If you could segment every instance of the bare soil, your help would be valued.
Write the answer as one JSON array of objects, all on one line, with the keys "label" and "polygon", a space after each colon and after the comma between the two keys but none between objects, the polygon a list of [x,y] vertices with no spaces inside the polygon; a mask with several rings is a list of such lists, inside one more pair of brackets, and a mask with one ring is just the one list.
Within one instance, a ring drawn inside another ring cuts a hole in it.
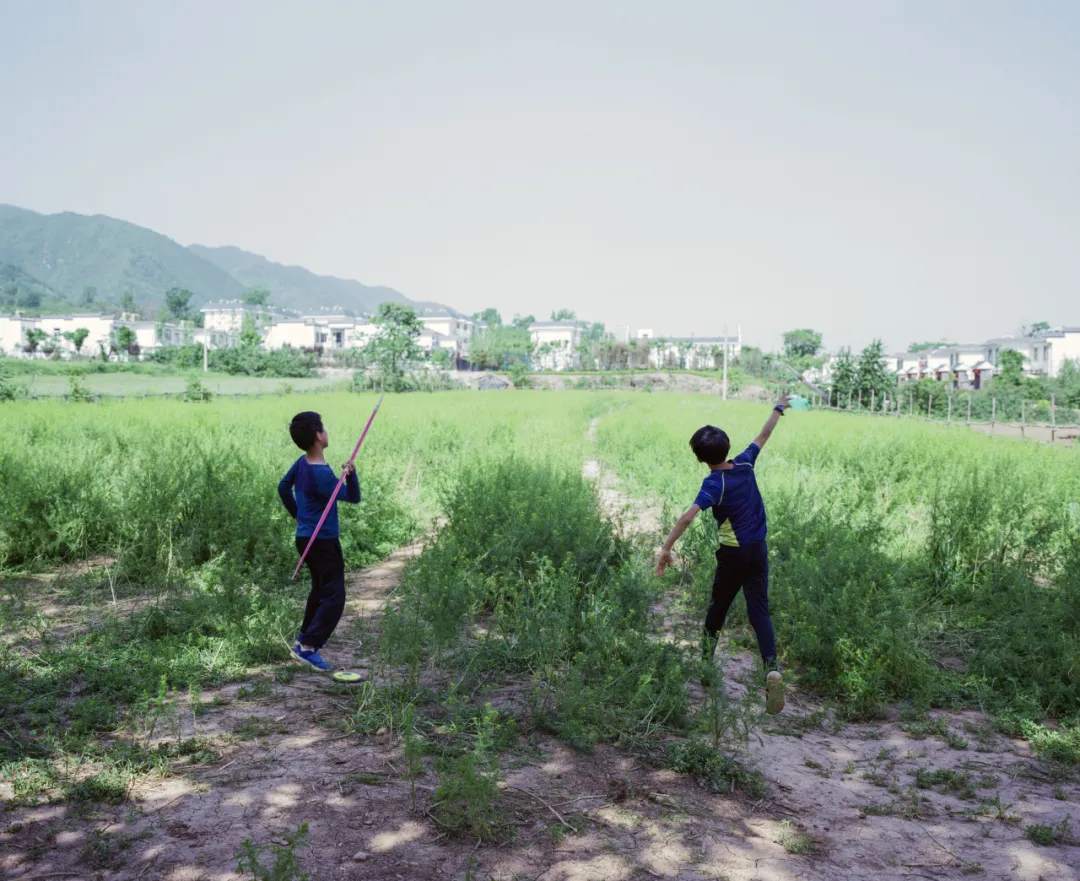
[{"label": "bare soil", "polygon": [[[748,757],[769,781],[770,795],[758,800],[709,793],[685,777],[645,765],[632,755],[601,745],[592,756],[577,753],[552,737],[533,735],[503,763],[499,816],[512,833],[498,844],[446,838],[427,811],[438,776],[429,768],[416,782],[416,800],[404,775],[399,740],[386,731],[367,736],[346,734],[342,728],[353,701],[349,688],[305,670],[288,684],[274,682],[271,669],[251,670],[251,681],[203,693],[203,714],[184,720],[183,736],[207,738],[221,758],[132,786],[127,803],[83,812],[66,804],[8,808],[0,835],[0,877],[14,881],[67,878],[127,881],[206,881],[236,878],[236,856],[245,838],[267,845],[307,821],[312,849],[298,851],[305,870],[316,880],[477,879],[567,881],[856,879],[981,877],[1055,881],[1080,877],[1080,850],[1072,846],[1037,847],[1025,837],[1024,827],[1080,816],[1080,787],[1075,780],[1054,780],[1022,743],[997,736],[978,713],[936,714],[968,748],[951,748],[940,735],[916,740],[895,721],[842,725],[810,695],[790,683],[784,715],[765,719],[750,743]],[[421,550],[417,543],[352,576],[346,617],[325,654],[335,665],[371,671],[380,613],[408,558]],[[723,647],[731,696],[743,695],[754,661],[749,652]],[[612,511],[632,504],[598,461],[584,463]],[[955,771],[966,783],[949,792],[944,784],[918,789],[914,776],[918,772]],[[660,523],[655,511],[635,504],[630,528],[659,535]]]}]

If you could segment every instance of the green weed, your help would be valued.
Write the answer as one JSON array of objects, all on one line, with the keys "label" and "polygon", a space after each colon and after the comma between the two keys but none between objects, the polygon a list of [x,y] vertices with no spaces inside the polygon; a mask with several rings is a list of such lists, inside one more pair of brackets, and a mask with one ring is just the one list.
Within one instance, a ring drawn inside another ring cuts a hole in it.
[{"label": "green weed", "polygon": [[693,739],[682,742],[669,744],[660,763],[678,772],[692,777],[704,788],[712,792],[732,792],[738,787],[754,798],[761,798],[768,793],[767,784],[759,772],[749,769],[739,761],[720,752],[711,746],[699,740]]},{"label": "green weed", "polygon": [[778,829],[774,837],[774,841],[784,847],[787,852],[794,855],[808,855],[814,852],[815,844],[811,836],[799,830],[791,820],[784,820],[779,823]]},{"label": "green weed", "polygon": [[[256,881],[310,881],[310,875],[303,871],[297,851],[311,846],[308,841],[308,824],[302,821],[295,831],[279,833],[284,844],[274,842],[268,845],[260,845],[249,839],[243,840],[241,852],[237,854],[237,871],[242,874],[249,871]],[[267,864],[262,861],[268,852],[272,860]]]},{"label": "green weed", "polygon": [[1024,831],[1027,838],[1035,844],[1042,846],[1053,846],[1059,844],[1070,844],[1073,840],[1070,822],[1070,815],[1067,814],[1060,822],[1052,826],[1040,824],[1035,824],[1027,826]]}]

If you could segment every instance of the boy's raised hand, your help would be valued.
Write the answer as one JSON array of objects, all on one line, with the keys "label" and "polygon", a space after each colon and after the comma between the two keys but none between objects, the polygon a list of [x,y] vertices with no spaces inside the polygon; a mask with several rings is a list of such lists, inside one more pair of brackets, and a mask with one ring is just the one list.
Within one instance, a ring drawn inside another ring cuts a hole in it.
[{"label": "boy's raised hand", "polygon": [[656,575],[663,576],[668,566],[673,564],[674,560],[672,551],[662,547],[658,552],[657,556]]},{"label": "boy's raised hand", "polygon": [[789,407],[789,403],[790,397],[788,394],[783,394],[776,405],[786,409]]},{"label": "boy's raised hand", "polygon": [[349,461],[342,466],[342,475],[346,478],[355,473],[355,466],[353,462]]}]

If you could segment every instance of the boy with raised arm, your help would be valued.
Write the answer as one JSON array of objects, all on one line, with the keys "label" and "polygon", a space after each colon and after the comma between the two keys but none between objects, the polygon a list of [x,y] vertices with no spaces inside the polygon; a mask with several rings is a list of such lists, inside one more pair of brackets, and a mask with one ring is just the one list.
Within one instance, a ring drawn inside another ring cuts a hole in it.
[{"label": "boy with raised arm", "polygon": [[730,442],[725,432],[711,425],[700,428],[690,439],[690,447],[700,462],[708,466],[709,472],[694,503],[677,521],[658,554],[657,575],[662,575],[673,560],[671,549],[702,509],[710,507],[719,527],[719,547],[716,553],[717,565],[710,604],[705,618],[703,656],[710,663],[729,608],[741,587],[744,594],[749,620],[756,634],[764,668],[768,671],[766,687],[766,711],[778,714],[784,707],[784,683],[777,667],[775,638],[768,605],[768,565],[766,513],[754,472],[754,463],[788,405],[787,395],[781,397],[759,435],[742,453],[728,461]]},{"label": "boy with raised arm", "polygon": [[[311,575],[311,587],[302,624],[292,653],[294,658],[323,673],[334,668],[322,658],[319,651],[327,642],[340,620],[345,606],[345,568],[339,534],[337,503],[336,499],[305,559]],[[307,411],[295,415],[289,427],[291,437],[304,454],[296,460],[279,484],[278,492],[283,505],[297,522],[295,540],[298,553],[303,553],[337,484],[337,479],[323,454],[329,443],[328,434],[318,413]],[[342,467],[346,476],[344,501],[358,504],[362,495],[352,461]]]}]

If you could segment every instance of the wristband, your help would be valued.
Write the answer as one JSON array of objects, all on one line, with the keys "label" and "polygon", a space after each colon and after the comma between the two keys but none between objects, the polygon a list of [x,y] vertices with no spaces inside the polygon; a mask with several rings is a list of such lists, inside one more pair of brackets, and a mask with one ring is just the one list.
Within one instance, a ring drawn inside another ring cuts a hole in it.
[{"label": "wristband", "polygon": [[773,409],[781,415],[784,415],[785,410],[782,406],[778,404]]}]

